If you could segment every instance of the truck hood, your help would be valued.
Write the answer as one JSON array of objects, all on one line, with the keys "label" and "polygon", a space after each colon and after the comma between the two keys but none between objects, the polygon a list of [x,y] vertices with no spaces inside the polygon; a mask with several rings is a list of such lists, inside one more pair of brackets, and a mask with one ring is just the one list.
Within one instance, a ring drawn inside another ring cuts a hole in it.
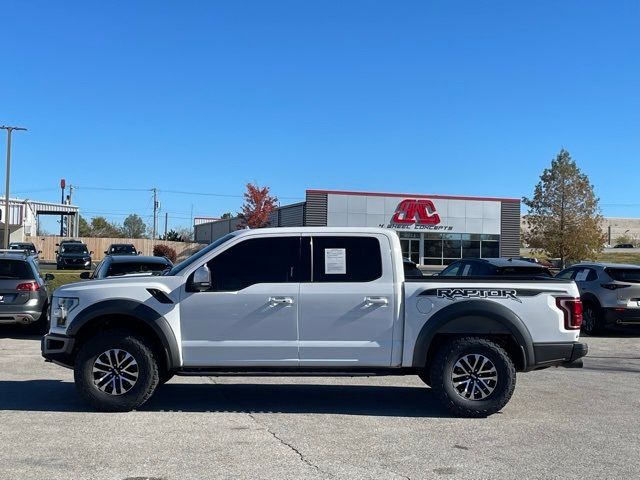
[{"label": "truck hood", "polygon": [[[143,276],[130,276],[112,277],[96,280],[89,280],[72,283],[64,285],[56,289],[53,294],[55,296],[76,297],[83,296],[91,292],[92,295],[97,294],[105,298],[125,298],[127,290],[155,288],[168,294],[180,286],[183,282],[182,276],[155,276],[151,275]],[[108,292],[113,291],[113,296]]]}]

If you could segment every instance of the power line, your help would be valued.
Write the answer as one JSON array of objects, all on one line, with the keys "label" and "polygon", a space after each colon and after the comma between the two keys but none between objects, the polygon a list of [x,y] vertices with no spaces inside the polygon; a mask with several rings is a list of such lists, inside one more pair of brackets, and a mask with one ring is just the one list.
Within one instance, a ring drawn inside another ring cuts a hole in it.
[{"label": "power line", "polygon": [[[184,195],[207,196],[215,197],[238,198],[244,198],[244,195],[222,194],[217,193],[197,192],[180,191],[174,190],[170,190],[158,189],[159,192],[164,193],[180,194]],[[282,199],[291,200],[300,200],[304,197],[295,197],[279,196],[278,198]]]}]

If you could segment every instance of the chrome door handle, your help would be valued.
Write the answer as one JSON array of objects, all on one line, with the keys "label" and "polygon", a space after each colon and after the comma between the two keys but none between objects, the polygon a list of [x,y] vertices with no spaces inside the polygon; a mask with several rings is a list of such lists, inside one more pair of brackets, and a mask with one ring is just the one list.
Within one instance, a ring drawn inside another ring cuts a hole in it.
[{"label": "chrome door handle", "polygon": [[389,302],[387,297],[373,296],[365,296],[364,301],[366,306],[377,305],[381,305],[386,306],[390,303]]},{"label": "chrome door handle", "polygon": [[292,305],[294,302],[293,298],[289,297],[269,297],[268,302],[270,306],[274,306],[282,304],[287,305]]}]

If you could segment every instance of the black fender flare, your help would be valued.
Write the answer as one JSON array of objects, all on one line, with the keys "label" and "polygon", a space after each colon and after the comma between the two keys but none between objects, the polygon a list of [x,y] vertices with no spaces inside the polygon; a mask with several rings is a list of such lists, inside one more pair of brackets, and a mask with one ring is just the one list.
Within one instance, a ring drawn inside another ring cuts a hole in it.
[{"label": "black fender flare", "polygon": [[498,303],[481,300],[469,300],[465,301],[458,301],[440,310],[427,320],[418,335],[413,354],[413,367],[425,367],[432,341],[437,334],[445,333],[452,334],[509,334],[514,338],[521,350],[524,370],[535,364],[535,356],[532,338],[529,331],[523,321],[510,309]]},{"label": "black fender flare", "polygon": [[172,371],[180,367],[180,351],[173,330],[166,319],[159,313],[144,303],[128,299],[109,299],[92,304],[79,312],[70,323],[67,330],[67,336],[77,336],[81,330],[98,318],[108,316],[116,317],[123,316],[135,318],[151,328],[159,339],[164,350],[167,361],[167,370]]}]

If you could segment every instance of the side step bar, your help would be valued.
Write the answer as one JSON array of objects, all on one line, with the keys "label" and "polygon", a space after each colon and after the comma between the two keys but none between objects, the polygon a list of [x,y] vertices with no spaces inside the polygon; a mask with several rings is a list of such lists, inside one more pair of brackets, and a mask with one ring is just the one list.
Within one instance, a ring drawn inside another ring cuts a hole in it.
[{"label": "side step bar", "polygon": [[317,377],[337,376],[354,377],[373,376],[396,375],[414,375],[418,373],[418,369],[406,368],[392,368],[370,369],[355,368],[351,369],[338,369],[298,368],[294,367],[290,369],[261,369],[253,367],[254,368],[205,369],[207,368],[184,368],[174,373],[179,376],[240,376],[253,377],[276,376]]}]

